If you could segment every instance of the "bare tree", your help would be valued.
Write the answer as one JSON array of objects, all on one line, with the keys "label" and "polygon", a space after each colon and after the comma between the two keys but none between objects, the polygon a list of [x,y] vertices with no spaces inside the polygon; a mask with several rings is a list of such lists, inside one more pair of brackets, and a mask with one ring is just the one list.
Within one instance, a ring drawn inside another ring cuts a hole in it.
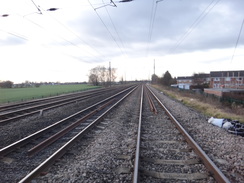
[{"label": "bare tree", "polygon": [[89,78],[89,82],[93,84],[94,85],[107,85],[111,82],[114,82],[116,78],[116,70],[115,68],[111,68],[111,72],[108,70],[110,69],[103,66],[98,66],[96,67],[91,69],[90,71]]},{"label": "bare tree", "polygon": [[13,86],[13,82],[11,81],[4,81],[0,82],[0,87],[3,88],[12,88]]},{"label": "bare tree", "polygon": [[98,85],[98,79],[96,75],[94,74],[90,74],[89,77],[89,83],[91,83],[96,86]]}]

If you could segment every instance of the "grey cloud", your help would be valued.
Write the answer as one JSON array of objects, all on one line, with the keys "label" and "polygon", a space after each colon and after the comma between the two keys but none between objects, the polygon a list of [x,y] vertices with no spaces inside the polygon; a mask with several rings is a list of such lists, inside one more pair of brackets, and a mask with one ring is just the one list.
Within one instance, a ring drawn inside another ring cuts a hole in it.
[{"label": "grey cloud", "polygon": [[[150,53],[157,55],[165,54],[169,50],[173,50],[174,53],[181,52],[189,52],[199,50],[222,48],[230,48],[234,46],[238,35],[243,18],[244,4],[243,0],[233,1],[221,1],[203,0],[199,1],[187,0],[166,0],[157,4],[157,11],[155,16],[151,38],[149,42],[149,31],[152,5],[152,1],[135,0],[129,3],[118,3],[117,8],[111,7],[106,7],[116,28],[117,34],[113,27],[105,8],[96,10],[100,17],[106,25],[105,27],[96,14],[92,9],[86,17],[80,17],[78,21],[80,23],[70,22],[70,26],[73,26],[78,32],[82,32],[81,37],[84,35],[84,39],[98,49],[110,56],[114,56],[121,53],[120,48],[131,54],[140,53],[145,56],[148,43],[150,46]],[[238,44],[239,46],[244,44],[243,32]],[[206,9],[210,4],[211,10],[209,8],[200,16],[204,9]],[[225,12],[225,8],[228,8],[228,12]],[[110,32],[106,29],[107,26]],[[109,34],[112,33],[113,37]]]}]

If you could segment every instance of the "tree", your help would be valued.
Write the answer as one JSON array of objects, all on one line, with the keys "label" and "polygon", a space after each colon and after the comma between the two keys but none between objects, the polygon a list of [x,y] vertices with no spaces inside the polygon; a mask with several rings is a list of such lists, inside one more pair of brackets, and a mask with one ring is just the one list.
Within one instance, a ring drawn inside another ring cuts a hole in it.
[{"label": "tree", "polygon": [[151,79],[152,83],[153,84],[157,84],[159,81],[159,77],[155,74],[153,74]]},{"label": "tree", "polygon": [[124,80],[123,75],[120,79],[120,84],[124,84]]},{"label": "tree", "polygon": [[2,81],[4,82],[0,82],[0,87],[3,88],[12,88],[13,84],[13,82],[11,81]]},{"label": "tree", "polygon": [[170,86],[171,85],[173,80],[171,74],[170,75],[169,71],[166,71],[161,80],[161,84],[166,86]]},{"label": "tree", "polygon": [[177,79],[178,78],[174,77],[171,82],[171,84],[177,84]]},{"label": "tree", "polygon": [[89,83],[91,83],[96,86],[98,85],[98,79],[97,75],[94,74],[90,74],[89,77]]},{"label": "tree", "polygon": [[116,78],[116,70],[115,68],[111,68],[111,71],[105,67],[103,66],[98,66],[96,67],[91,69],[90,71],[89,78],[89,82],[92,83],[92,84],[97,86],[98,85],[109,85],[110,82],[114,82]]}]

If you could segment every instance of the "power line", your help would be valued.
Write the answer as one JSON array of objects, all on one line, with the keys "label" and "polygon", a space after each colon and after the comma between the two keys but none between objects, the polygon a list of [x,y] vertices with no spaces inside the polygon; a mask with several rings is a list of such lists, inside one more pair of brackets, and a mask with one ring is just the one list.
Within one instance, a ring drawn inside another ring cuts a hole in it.
[{"label": "power line", "polygon": [[153,24],[156,12],[156,9],[154,7],[155,1],[153,0],[152,3],[151,11],[150,20],[149,29],[148,34],[147,47],[146,51],[146,55],[148,55],[150,43],[151,41],[152,28],[153,26],[152,27]]},{"label": "power line", "polygon": [[[202,12],[192,24],[188,29],[181,37],[177,42],[172,48],[170,48],[168,52],[174,52],[182,43],[192,32],[197,25],[207,16],[214,7],[218,4],[220,0],[218,0],[213,4],[215,0],[211,0],[213,1],[211,2],[210,3]],[[209,6],[213,5],[212,6],[212,7]]]},{"label": "power line", "polygon": [[8,34],[16,37],[24,40],[26,41],[30,40],[28,38],[22,35],[15,33],[14,33],[0,29],[0,31],[4,32]]},{"label": "power line", "polygon": [[[103,55],[99,52],[99,51],[89,44],[83,40],[80,36],[75,33],[69,28],[66,26],[60,21],[52,16],[48,13],[47,14],[47,15],[51,17],[53,19],[64,28],[69,32],[73,34],[75,36],[81,41],[85,44],[87,45],[103,57],[105,56]],[[43,12],[51,11],[55,11],[61,8],[50,8],[46,10],[43,10],[40,6],[35,4],[33,0],[31,0],[34,4],[40,13],[40,14],[45,15],[46,15],[46,13]],[[80,48],[80,46],[68,40],[63,37],[62,37],[59,35],[60,38],[72,45],[78,48]],[[33,23],[44,29],[43,27],[36,23],[32,21],[32,23]],[[94,56],[94,57],[98,57],[93,54],[94,53],[88,53]],[[101,59],[100,56],[99,59]]]},{"label": "power line", "polygon": [[[157,6],[159,2],[163,1],[165,0],[157,0],[156,3],[153,1],[152,2],[151,16],[150,19],[149,32],[148,36],[147,49],[147,56],[150,51],[150,46],[153,32],[155,19],[157,10]],[[155,7],[154,5],[155,3]]]},{"label": "power line", "polygon": [[[91,48],[96,52],[102,56],[102,57],[106,57],[105,56],[101,54],[103,53],[101,53],[95,48],[85,41],[78,35],[74,32],[68,27],[65,25],[60,21],[52,16],[48,13],[49,16],[57,22],[69,32],[73,34],[75,36],[82,42],[87,45]],[[79,46],[69,41],[67,42],[69,42],[75,46],[79,48],[80,48]],[[92,55],[96,57],[96,56],[91,53],[90,54]]]},{"label": "power line", "polygon": [[243,19],[241,27],[237,38],[234,50],[231,60],[231,63],[234,57],[237,46],[239,41],[242,30],[244,22],[244,19]]},{"label": "power line", "polygon": [[[125,49],[125,47],[121,38],[119,35],[119,34],[114,23],[113,22],[111,17],[107,8],[105,7],[107,13],[109,17],[111,23],[114,29],[121,44],[124,49]],[[123,50],[120,51],[124,54]],[[101,1],[105,4],[103,0]]]},{"label": "power line", "polygon": [[[4,32],[11,35],[19,38],[25,40],[30,41],[31,39],[18,33],[15,33],[7,31],[0,29],[0,31]],[[17,15],[23,18],[29,22],[33,24],[39,28],[43,30],[48,31],[43,26],[39,24],[34,21],[33,21],[25,16]],[[65,41],[75,47],[79,49],[80,49],[80,47],[74,43],[64,38],[59,35],[59,38]],[[60,52],[60,53],[76,59],[79,60],[81,60],[76,56],[75,56],[68,54],[63,51],[59,51],[61,50],[57,51]],[[41,43],[40,46],[47,48],[48,46]],[[9,14],[5,14],[8,15],[8,16],[4,16],[2,17],[6,17],[10,16]],[[86,61],[83,59],[82,57],[82,61]],[[63,45],[61,46],[67,46],[65,45],[61,44]],[[52,39],[53,40],[56,42],[56,40]],[[48,32],[50,32],[49,30]],[[42,14],[43,16],[43,13]]]},{"label": "power line", "polygon": [[90,1],[90,0],[87,1],[91,4],[90,5],[93,9],[98,17],[102,23],[103,25],[106,29],[112,39],[116,44],[117,46],[120,50],[123,55],[122,49],[121,51],[121,48],[116,40],[110,31],[107,26],[104,22],[101,17],[96,10],[96,8],[94,8]]},{"label": "power line", "polygon": [[[68,31],[74,35],[85,44],[87,45],[98,53],[103,57],[105,56],[103,55],[97,50],[92,46],[83,40],[82,39],[80,36],[75,33],[61,22],[52,16],[48,13],[47,13],[49,16],[57,22]],[[31,0],[33,4],[34,4],[37,9],[39,13],[39,14],[46,15],[42,12],[51,11],[55,11],[61,8],[50,8],[46,10],[44,10],[32,0]],[[72,45],[78,48],[80,48],[79,46],[68,40],[60,36],[59,37],[67,42]],[[32,21],[31,22],[33,23],[45,30],[44,27],[43,27],[36,23]],[[90,54],[92,55],[96,57],[98,56],[96,56],[91,53]],[[101,59],[100,57],[99,59]]]}]

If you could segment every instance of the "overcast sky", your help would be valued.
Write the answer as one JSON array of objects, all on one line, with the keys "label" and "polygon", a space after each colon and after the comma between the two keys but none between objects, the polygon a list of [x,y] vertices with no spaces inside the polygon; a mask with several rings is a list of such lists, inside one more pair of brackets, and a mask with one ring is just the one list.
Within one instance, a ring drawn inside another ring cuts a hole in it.
[{"label": "overcast sky", "polygon": [[[109,61],[112,67],[117,69],[117,80],[133,80],[150,79],[154,71],[153,67],[155,62],[155,74],[161,77],[167,70],[173,77],[184,76],[190,76],[194,73],[208,73],[212,71],[244,70],[244,28],[241,29],[244,17],[244,0],[165,0],[161,1],[151,0],[136,0],[129,2],[120,2],[120,0],[114,0],[113,3],[107,0],[0,0],[0,80],[10,80],[18,83],[26,81],[55,81],[65,82],[88,81],[89,69],[99,66],[109,67]],[[51,8],[59,8],[55,11],[46,11]]]}]

